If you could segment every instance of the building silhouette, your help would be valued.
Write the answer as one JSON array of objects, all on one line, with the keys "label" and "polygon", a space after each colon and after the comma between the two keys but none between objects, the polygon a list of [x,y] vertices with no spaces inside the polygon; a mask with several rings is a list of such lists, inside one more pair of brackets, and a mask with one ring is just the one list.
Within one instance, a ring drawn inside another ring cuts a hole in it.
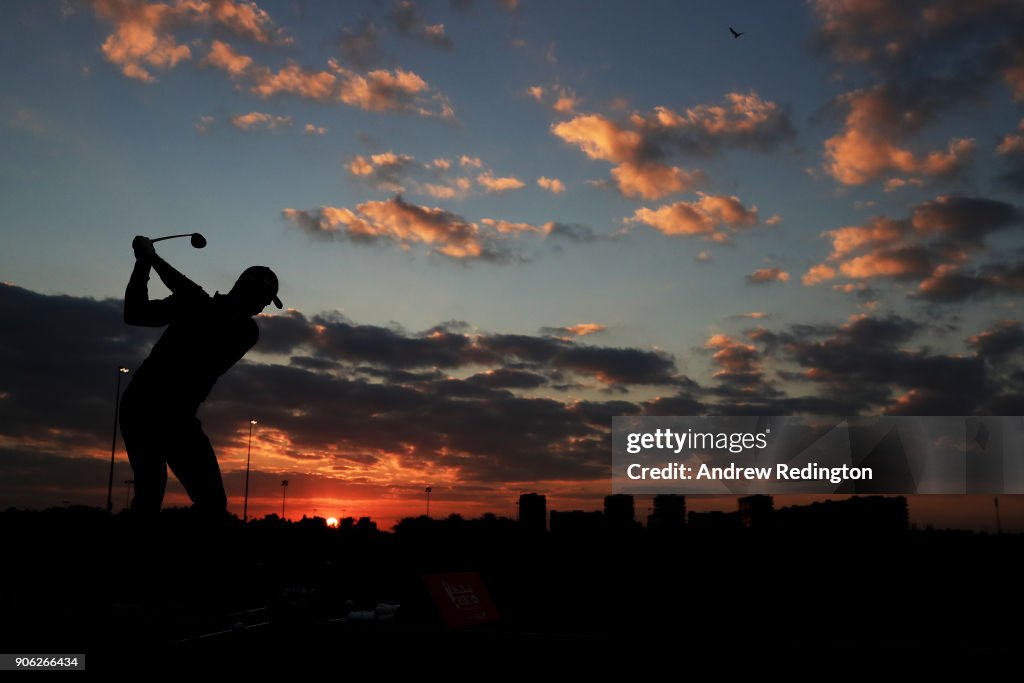
[{"label": "building silhouette", "polygon": [[519,525],[522,530],[528,533],[542,533],[546,530],[547,524],[546,496],[535,493],[526,493],[519,496]]},{"label": "building silhouette", "polygon": [[604,497],[604,522],[607,529],[614,532],[633,531],[639,528],[640,524],[635,519],[635,511],[634,496],[626,494],[615,494]]},{"label": "building silhouette", "polygon": [[738,498],[738,507],[743,528],[762,531],[771,527],[773,519],[774,505],[773,497],[768,495],[752,495]]},{"label": "building silhouette", "polygon": [[909,528],[909,517],[906,497],[900,496],[895,497],[873,496],[855,496],[845,500],[828,500],[807,505],[782,508],[774,513],[774,522],[777,529],[788,532],[833,534],[840,533],[865,533],[874,535],[906,532]]},{"label": "building silhouette", "polygon": [[599,511],[585,511],[577,510],[561,512],[552,509],[550,516],[550,526],[552,534],[562,536],[597,536],[602,530],[603,514]]},{"label": "building silhouette", "polygon": [[685,531],[686,525],[686,496],[674,494],[662,494],[654,497],[652,513],[648,517],[648,529],[653,533],[675,534]]}]

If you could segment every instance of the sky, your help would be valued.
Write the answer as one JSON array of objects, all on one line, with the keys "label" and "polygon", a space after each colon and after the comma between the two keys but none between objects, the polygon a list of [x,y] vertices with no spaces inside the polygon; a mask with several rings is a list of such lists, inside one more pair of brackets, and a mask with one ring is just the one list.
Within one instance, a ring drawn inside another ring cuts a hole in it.
[{"label": "sky", "polygon": [[[117,366],[137,367],[156,338],[154,331],[123,326],[120,301],[132,265],[131,238],[200,231],[210,244],[199,252],[182,240],[159,243],[158,253],[211,292],[227,290],[245,266],[264,263],[278,272],[286,310],[260,316],[261,342],[219,382],[200,415],[218,453],[233,509],[239,506],[250,419],[259,419],[252,443],[256,479],[249,506],[259,514],[280,509],[280,479],[289,479],[289,514],[370,515],[387,523],[424,510],[424,487],[432,486],[432,514],[510,513],[520,492],[547,493],[550,509],[595,508],[609,491],[610,416],[711,414],[1020,415],[1024,406],[1020,301],[1024,286],[1024,47],[1024,6],[1014,1],[607,2],[506,0],[300,2],[90,0],[3,3],[0,11],[0,216],[5,248],[0,251],[0,406],[0,504],[103,503]],[[924,524],[991,525],[990,499],[922,498],[911,502],[912,518]],[[1024,500],[1006,499],[1003,515],[1024,531]],[[131,477],[120,446],[116,482]],[[187,502],[175,483],[167,503]]]}]

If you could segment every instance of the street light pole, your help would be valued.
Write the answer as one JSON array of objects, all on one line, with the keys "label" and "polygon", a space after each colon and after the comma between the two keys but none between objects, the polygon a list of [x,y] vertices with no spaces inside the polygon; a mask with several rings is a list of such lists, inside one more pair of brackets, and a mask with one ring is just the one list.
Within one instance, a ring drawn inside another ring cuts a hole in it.
[{"label": "street light pole", "polygon": [[282,480],[281,484],[282,486],[282,520],[286,519],[285,518],[285,509],[286,493],[287,487],[289,483],[288,480]]},{"label": "street light pole", "polygon": [[128,373],[129,369],[125,367],[119,367],[118,370],[116,390],[113,432],[110,469],[109,474],[108,487],[107,510],[108,514],[112,513],[112,492],[118,427],[121,376]]},{"label": "street light pole", "polygon": [[432,487],[429,486],[425,488],[426,498],[426,516],[429,517],[430,515],[430,495],[432,491]]},{"label": "street light pole", "polygon": [[251,445],[253,429],[253,426],[259,423],[254,419],[250,419],[249,424],[249,434],[245,484],[244,504],[243,515],[243,523],[247,522],[247,508],[249,488],[249,478],[251,454]]}]

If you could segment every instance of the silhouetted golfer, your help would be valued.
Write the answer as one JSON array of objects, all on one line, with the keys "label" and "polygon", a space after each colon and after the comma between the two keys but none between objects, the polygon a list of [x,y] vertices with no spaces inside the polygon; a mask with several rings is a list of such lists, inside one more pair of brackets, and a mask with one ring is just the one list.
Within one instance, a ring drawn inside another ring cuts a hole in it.
[{"label": "silhouetted golfer", "polygon": [[[157,515],[165,493],[168,465],[183,485],[193,503],[194,511],[218,519],[226,515],[227,501],[216,456],[196,414],[217,379],[243,357],[258,340],[260,330],[252,318],[272,302],[280,309],[277,276],[266,266],[253,266],[244,271],[227,295],[217,293],[212,297],[158,256],[150,239],[139,236],[132,241],[136,262],[125,293],[124,317],[126,324],[153,327],[167,327],[123,393],[120,410],[120,424],[129,460],[133,470],[136,490],[130,510],[143,518]],[[163,300],[149,300],[147,283],[152,268],[172,294]]]}]

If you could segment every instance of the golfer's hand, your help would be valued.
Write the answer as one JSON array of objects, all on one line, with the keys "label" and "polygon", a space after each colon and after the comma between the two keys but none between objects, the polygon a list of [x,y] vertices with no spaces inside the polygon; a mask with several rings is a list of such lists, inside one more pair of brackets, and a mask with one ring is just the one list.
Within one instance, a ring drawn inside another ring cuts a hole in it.
[{"label": "golfer's hand", "polygon": [[156,257],[155,247],[150,239],[144,236],[136,236],[133,240],[132,245],[136,259],[144,261],[150,261]]}]

